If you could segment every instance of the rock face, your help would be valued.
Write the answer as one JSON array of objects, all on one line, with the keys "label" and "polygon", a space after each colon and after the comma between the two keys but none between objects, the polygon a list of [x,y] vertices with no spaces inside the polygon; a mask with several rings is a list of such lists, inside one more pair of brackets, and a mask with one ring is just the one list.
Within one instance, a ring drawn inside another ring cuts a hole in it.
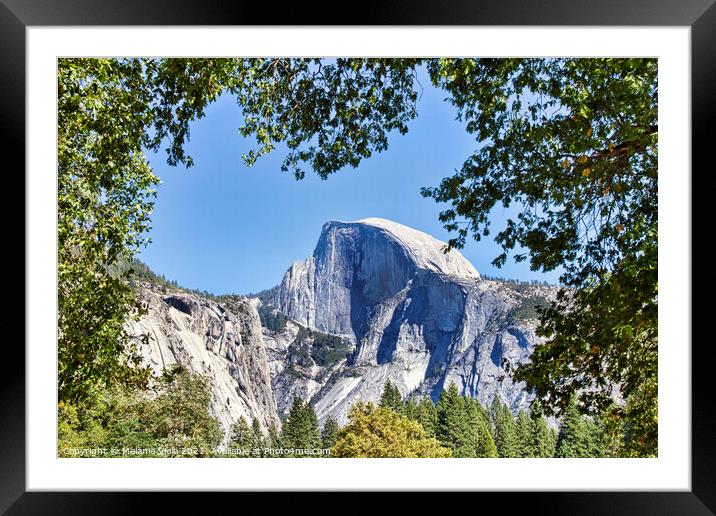
[{"label": "rock face", "polygon": [[[211,412],[219,421],[226,437],[233,422],[243,415],[249,422],[256,417],[265,431],[272,425],[280,427],[259,317],[254,306],[247,300],[238,300],[226,306],[182,291],[163,292],[160,287],[142,283],[140,291],[149,311],[139,321],[128,323],[128,331],[136,337],[145,362],[159,376],[165,367],[178,362],[191,371],[206,376],[210,383],[212,393]],[[141,342],[141,335],[147,336],[146,342]]]},{"label": "rock face", "polygon": [[[279,414],[286,415],[295,396],[311,401],[321,421],[331,414],[344,424],[349,407],[358,400],[377,401],[388,378],[398,387],[403,396],[429,396],[437,400],[444,387],[454,382],[463,394],[475,397],[488,405],[497,395],[515,411],[528,408],[530,397],[521,384],[514,384],[504,368],[527,360],[537,342],[535,305],[555,297],[556,287],[521,285],[483,279],[458,251],[444,252],[445,244],[424,233],[387,220],[367,219],[356,222],[330,222],[324,225],[313,255],[291,266],[280,285],[261,299],[237,298],[222,304],[182,291],[142,283],[140,291],[149,313],[127,327],[140,343],[142,334],[148,339],[139,346],[145,360],[157,376],[166,367],[177,362],[209,379],[212,392],[211,411],[227,434],[238,417],[257,418],[266,433],[271,425],[280,428]],[[259,314],[266,319],[263,328]]]},{"label": "rock face", "polygon": [[291,265],[270,304],[301,326],[346,338],[352,344],[352,352],[328,371],[310,363],[298,369],[287,362],[288,344],[293,338],[289,327],[282,332],[265,332],[265,338],[273,352],[272,378],[280,409],[292,401],[286,398],[298,393],[311,398],[320,420],[332,414],[343,424],[348,408],[358,399],[378,401],[386,379],[396,384],[404,396],[413,393],[438,398],[444,386],[454,382],[462,392],[489,404],[497,394],[515,410],[527,407],[530,400],[522,385],[513,384],[504,368],[506,361],[514,365],[527,359],[538,339],[535,334],[536,318],[528,312],[534,300],[553,297],[554,288],[537,286],[516,290],[501,282],[483,280],[471,264],[457,251],[444,252],[445,244],[424,233],[384,219],[366,219],[356,222],[329,222],[325,224],[314,252],[309,258]]},{"label": "rock face", "polygon": [[304,261],[294,263],[284,277],[276,302],[277,309],[302,324],[329,333],[352,334],[358,342],[367,329],[368,308],[394,296],[420,271],[474,281],[480,277],[472,265],[457,252],[446,254],[441,251],[445,244],[426,234],[390,221],[372,218],[359,221],[355,223],[329,222],[325,224],[318,243],[311,257]]}]

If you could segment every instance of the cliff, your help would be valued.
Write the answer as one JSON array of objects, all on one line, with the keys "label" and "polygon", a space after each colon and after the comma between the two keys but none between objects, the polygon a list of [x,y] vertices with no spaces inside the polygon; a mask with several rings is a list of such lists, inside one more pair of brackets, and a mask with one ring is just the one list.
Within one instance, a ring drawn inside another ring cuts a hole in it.
[{"label": "cliff", "polygon": [[233,422],[243,415],[249,423],[255,416],[266,432],[271,425],[280,427],[259,317],[253,305],[248,301],[239,299],[228,304],[222,304],[176,289],[167,289],[141,282],[139,290],[141,298],[147,308],[147,313],[139,321],[128,323],[128,330],[135,338],[145,362],[159,376],[164,368],[174,363],[180,363],[191,371],[207,377],[212,393],[211,414],[219,420],[226,437]]},{"label": "cliff", "polygon": [[[525,308],[554,296],[555,288],[536,286],[519,291],[502,282],[483,280],[471,264],[457,251],[445,252],[446,244],[424,233],[390,221],[372,218],[353,222],[330,222],[324,225],[317,245],[311,256],[289,267],[271,304],[298,324],[317,331],[340,336],[350,341],[353,350],[331,371],[323,371],[315,364],[298,369],[288,364],[272,368],[274,385],[283,385],[283,393],[302,392],[310,395],[320,418],[333,415],[344,421],[347,408],[358,399],[378,400],[387,379],[397,385],[403,395],[416,394],[438,398],[444,386],[454,381],[462,393],[489,403],[497,394],[515,410],[527,408],[530,400],[522,385],[514,384],[505,369],[506,361],[513,365],[527,360],[538,339],[535,332],[537,322],[535,316],[525,317]],[[265,336],[273,342],[289,341],[292,337],[269,331]],[[287,403],[277,391],[280,407]]]}]

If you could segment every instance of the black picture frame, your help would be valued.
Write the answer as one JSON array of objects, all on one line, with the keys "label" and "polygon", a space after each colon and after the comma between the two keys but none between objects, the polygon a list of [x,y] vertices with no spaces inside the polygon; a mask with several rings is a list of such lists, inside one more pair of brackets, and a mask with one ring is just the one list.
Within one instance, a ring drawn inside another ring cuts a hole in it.
[{"label": "black picture frame", "polygon": [[[334,5],[309,5],[298,3],[278,9],[264,3],[226,2],[219,0],[0,0],[0,116],[6,160],[11,155],[19,165],[5,169],[6,176],[25,177],[14,171],[25,169],[25,59],[25,31],[28,26],[99,25],[316,25],[319,21],[333,25],[464,25],[691,26],[692,118],[692,242],[697,243],[697,234],[708,240],[713,231],[708,215],[700,214],[697,207],[709,208],[714,191],[709,180],[716,170],[710,153],[716,138],[716,5],[713,0],[601,0],[481,0],[390,2],[365,1],[352,7],[350,15],[339,15]],[[692,491],[686,492],[578,492],[474,493],[484,510],[493,502],[538,514],[716,514],[716,429],[713,422],[712,338],[697,338],[694,332],[691,344],[692,372]],[[164,513],[186,507],[187,493],[135,493],[25,492],[25,355],[22,347],[6,341],[5,368],[0,376],[2,416],[0,423],[0,509],[10,514],[95,514],[132,513],[148,509],[147,498],[160,498]],[[709,303],[698,303],[692,287],[692,323],[708,320]],[[714,269],[716,259],[707,256],[705,266]],[[689,343],[680,343],[687,353]],[[22,234],[16,242],[25,241]]]}]

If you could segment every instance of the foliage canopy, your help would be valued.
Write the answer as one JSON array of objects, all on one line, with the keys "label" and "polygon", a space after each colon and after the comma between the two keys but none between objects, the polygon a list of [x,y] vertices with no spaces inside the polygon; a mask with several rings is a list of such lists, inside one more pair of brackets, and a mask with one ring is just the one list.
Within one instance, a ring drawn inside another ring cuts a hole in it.
[{"label": "foliage canopy", "polygon": [[335,457],[390,458],[420,458],[451,457],[450,449],[443,447],[436,439],[428,437],[423,428],[418,424],[388,408],[376,406],[370,403],[359,402],[351,408],[349,413],[350,423],[339,431],[335,443],[331,449],[331,456]]}]

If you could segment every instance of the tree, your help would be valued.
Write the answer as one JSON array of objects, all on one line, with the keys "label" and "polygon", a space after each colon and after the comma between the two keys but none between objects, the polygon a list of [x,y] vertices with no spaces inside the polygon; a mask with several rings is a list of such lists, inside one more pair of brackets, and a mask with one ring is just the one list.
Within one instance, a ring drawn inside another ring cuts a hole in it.
[{"label": "tree", "polygon": [[321,59],[272,59],[233,60],[236,98],[243,111],[245,124],[239,131],[245,136],[255,136],[258,148],[247,153],[244,158],[247,164],[253,164],[257,158],[274,150],[277,144],[284,142],[288,150],[280,168],[285,171],[292,171],[296,178],[304,178],[306,165],[324,179],[330,174],[346,166],[357,167],[362,160],[388,148],[387,134],[393,130],[405,135],[408,129],[406,123],[416,116],[417,87],[415,66],[419,61],[414,59],[355,59],[338,58],[329,62]]},{"label": "tree", "polygon": [[544,417],[539,404],[533,404],[533,408],[531,412],[531,430],[532,452],[531,456],[537,458],[549,458],[554,457],[556,448],[556,437],[553,430],[549,427]]},{"label": "tree", "polygon": [[519,411],[516,422],[516,426],[517,456],[527,458],[534,456],[534,445],[532,431],[532,423],[529,417],[525,411]]},{"label": "tree", "polygon": [[597,458],[610,456],[612,450],[606,449],[606,448],[609,443],[600,419],[583,415],[583,422],[587,441],[586,444],[588,451],[588,456]]},{"label": "tree", "polygon": [[225,63],[217,60],[186,61],[134,59],[63,59],[58,62],[58,398],[71,404],[85,399],[104,387],[119,383],[145,387],[149,379],[149,371],[141,367],[139,357],[124,329],[125,321],[141,314],[141,308],[128,284],[129,270],[117,273],[119,263],[129,260],[136,251],[148,242],[145,236],[158,182],[144,155],[144,149],[157,150],[164,141],[169,141],[168,158],[172,164],[192,162],[182,149],[188,135],[188,122],[203,114],[203,109],[227,84],[219,86],[209,78],[220,76]]},{"label": "tree", "polygon": [[451,457],[450,449],[441,446],[436,439],[428,437],[423,428],[418,424],[388,408],[377,406],[360,402],[350,408],[349,415],[350,422],[339,431],[335,443],[331,449],[331,457],[386,458],[418,458]]},{"label": "tree", "polygon": [[259,422],[257,418],[253,416],[252,420],[251,433],[251,442],[252,456],[257,457],[264,457],[264,449],[267,443],[263,431]]},{"label": "tree", "polygon": [[450,447],[455,457],[497,457],[495,444],[490,434],[488,425],[484,418],[479,401],[460,396],[456,385],[452,382],[449,387],[443,391],[436,407],[437,416],[436,431],[436,436],[443,446]]},{"label": "tree", "polygon": [[87,410],[78,410],[76,406],[61,401],[58,405],[58,457],[70,457],[79,452],[75,451],[102,447],[107,438],[107,432],[101,423],[100,417],[91,417]]},{"label": "tree", "polygon": [[281,436],[282,442],[288,446],[292,446],[296,443],[304,440],[303,434],[304,432],[304,423],[305,419],[304,414],[304,405],[302,400],[298,397],[294,397],[291,407],[282,427],[282,432]]},{"label": "tree", "polygon": [[398,413],[403,412],[403,406],[402,397],[396,385],[393,385],[389,379],[385,383],[383,392],[380,401],[380,406],[382,407],[391,409]]},{"label": "tree", "polygon": [[490,432],[489,423],[484,408],[477,399],[467,397],[463,397],[464,402],[467,406],[469,423],[474,428],[475,438],[475,457],[498,457],[497,447]]},{"label": "tree", "polygon": [[436,436],[442,445],[451,448],[455,457],[475,457],[475,438],[474,428],[472,428],[462,399],[455,384],[451,383],[448,388],[443,390],[436,406],[437,414]]},{"label": "tree", "polygon": [[657,448],[654,444],[658,442],[658,406],[651,401],[657,396],[656,377],[652,379],[642,385],[628,397],[626,405],[615,410],[609,410],[603,416],[611,442],[622,441],[619,452],[620,456],[633,457],[657,457]]},{"label": "tree", "polygon": [[308,428],[307,437],[307,447],[320,448],[322,442],[321,437],[321,433],[316,412],[311,404],[306,401],[304,410]]},{"label": "tree", "polygon": [[295,397],[286,420],[283,426],[281,439],[283,446],[287,448],[304,449],[313,449],[321,447],[321,435],[316,414],[313,408],[308,402],[303,402],[300,398]]},{"label": "tree", "polygon": [[253,443],[253,433],[246,420],[242,415],[234,423],[231,428],[230,438],[229,443],[230,447],[241,449],[241,451],[237,456],[246,457],[250,456]]},{"label": "tree", "polygon": [[409,419],[413,421],[417,421],[418,417],[418,404],[414,398],[408,398],[404,401],[401,413]]},{"label": "tree", "polygon": [[105,389],[96,392],[90,397],[84,399],[77,406],[61,401],[58,405],[58,453],[60,457],[85,456],[92,456],[89,451],[98,449],[109,450],[116,449],[114,456],[122,456],[121,450],[126,447],[135,448],[155,448],[160,444],[158,438],[166,436],[157,435],[152,426],[152,405],[147,392],[117,387],[111,390]]},{"label": "tree", "polygon": [[431,399],[428,397],[423,397],[418,401],[416,416],[416,421],[421,424],[429,436],[433,437],[436,435],[437,417],[437,410]]},{"label": "tree", "polygon": [[170,456],[191,456],[202,457],[211,456],[223,437],[219,422],[208,412],[211,397],[207,379],[189,372],[184,368],[176,365],[167,369],[161,377],[152,382],[151,389],[138,389],[134,387],[118,385],[95,391],[76,405],[61,401],[58,405],[58,452],[60,456],[75,456],[77,449],[85,450],[80,456],[91,456],[91,450],[102,449],[113,456],[165,457]]},{"label": "tree", "polygon": [[[595,457],[640,457],[649,456],[648,452],[641,447],[641,443],[629,443],[629,437],[630,421],[628,415],[630,410],[627,406],[625,411],[611,409],[605,411],[598,415],[586,418],[585,423],[591,455]],[[627,415],[626,421],[621,416],[622,412]],[[632,447],[636,444],[638,451]]]},{"label": "tree", "polygon": [[209,380],[190,372],[180,365],[174,365],[165,371],[161,378],[161,390],[152,404],[151,424],[155,433],[161,437],[160,441],[166,446],[176,448],[181,455],[209,456],[221,442],[223,434],[217,420],[210,415],[211,392],[208,384]]},{"label": "tree", "polygon": [[285,330],[287,324],[288,318],[283,314],[269,305],[263,303],[259,304],[257,309],[262,326],[274,332],[281,332]]},{"label": "tree", "polygon": [[282,448],[282,444],[280,434],[275,424],[272,423],[269,427],[268,434],[268,439],[267,443],[269,447],[274,448]]},{"label": "tree", "polygon": [[334,444],[336,440],[338,432],[340,429],[337,419],[332,416],[328,416],[325,421],[322,429],[321,436],[322,447],[325,449],[330,449]]},{"label": "tree", "polygon": [[493,436],[500,457],[518,457],[520,451],[515,423],[512,415],[506,404],[502,403],[498,396],[494,396],[491,409]]},{"label": "tree", "polygon": [[593,453],[593,446],[591,445],[590,430],[584,417],[579,411],[577,397],[572,396],[566,410],[559,432],[556,448],[556,457],[564,458],[585,457],[591,457]]}]

